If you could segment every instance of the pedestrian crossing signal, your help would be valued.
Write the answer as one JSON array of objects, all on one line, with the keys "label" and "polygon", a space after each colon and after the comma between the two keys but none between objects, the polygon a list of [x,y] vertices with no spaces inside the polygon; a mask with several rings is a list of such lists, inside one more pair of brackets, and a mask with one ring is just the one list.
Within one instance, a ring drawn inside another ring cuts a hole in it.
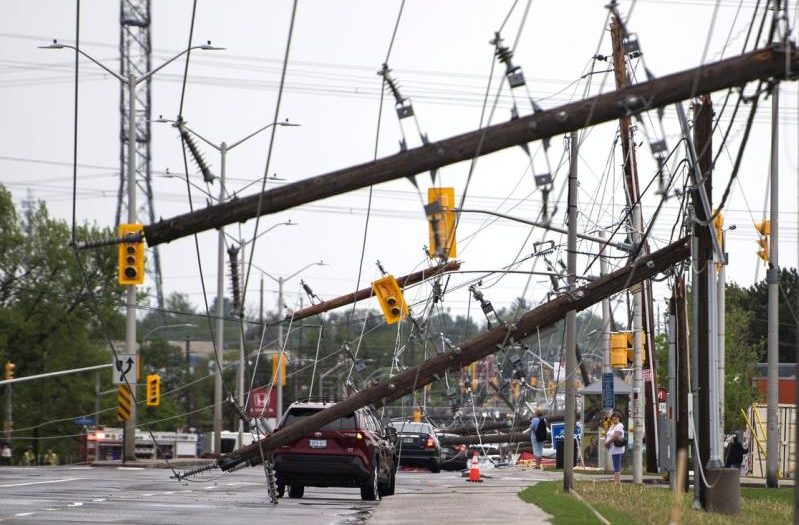
[{"label": "pedestrian crossing signal", "polygon": [[146,378],[146,406],[160,406],[160,376],[157,374],[149,374]]},{"label": "pedestrian crossing signal", "polygon": [[144,227],[140,224],[120,224],[118,232],[119,236],[124,241],[119,244],[118,251],[118,282],[122,285],[139,285],[144,283],[144,243],[142,237]]}]

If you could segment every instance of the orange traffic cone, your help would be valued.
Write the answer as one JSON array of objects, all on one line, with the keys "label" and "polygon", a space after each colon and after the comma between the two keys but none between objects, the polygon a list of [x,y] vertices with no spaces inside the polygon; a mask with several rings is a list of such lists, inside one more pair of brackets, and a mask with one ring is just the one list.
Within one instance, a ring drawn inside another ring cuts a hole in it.
[{"label": "orange traffic cone", "polygon": [[467,482],[482,482],[480,475],[480,470],[478,458],[478,452],[474,450],[473,457],[471,463],[470,473]]}]

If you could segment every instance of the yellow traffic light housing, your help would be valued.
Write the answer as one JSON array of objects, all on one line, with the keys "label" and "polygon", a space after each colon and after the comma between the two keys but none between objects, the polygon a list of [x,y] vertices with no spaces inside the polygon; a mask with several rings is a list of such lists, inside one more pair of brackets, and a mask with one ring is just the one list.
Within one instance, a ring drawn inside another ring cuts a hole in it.
[{"label": "yellow traffic light housing", "polygon": [[768,237],[771,233],[770,222],[768,219],[754,224],[756,230],[759,232],[760,236],[757,241],[759,248],[757,253],[758,257],[765,262],[769,262],[769,242]]},{"label": "yellow traffic light housing", "polygon": [[428,216],[430,252],[437,257],[454,258],[457,254],[455,232],[456,217],[454,212],[455,200],[454,188],[449,187],[445,188],[430,187],[428,191],[428,204],[426,208]]},{"label": "yellow traffic light housing", "polygon": [[[634,332],[630,331],[625,331],[621,332],[614,332],[610,334],[611,342],[611,350],[610,363],[613,368],[625,368],[630,363],[634,363]],[[646,333],[641,331],[642,343],[645,349],[646,341]],[[646,364],[646,350],[642,355],[642,364]]]},{"label": "yellow traffic light housing", "polygon": [[6,380],[14,379],[16,365],[12,362],[9,361],[5,363],[4,368],[5,372],[5,376],[4,376]]},{"label": "yellow traffic light housing", "polygon": [[377,297],[385,318],[387,324],[393,324],[408,315],[408,308],[401,290],[395,278],[391,275],[388,275],[372,283],[373,294]]},{"label": "yellow traffic light housing", "polygon": [[120,224],[118,231],[119,237],[123,239],[118,248],[118,282],[122,285],[139,285],[144,283],[144,243],[142,238],[143,230],[143,225],[139,224]]},{"label": "yellow traffic light housing", "polygon": [[288,358],[285,354],[272,354],[272,376],[275,385],[286,386],[286,377]]},{"label": "yellow traffic light housing", "polygon": [[160,406],[160,375],[156,374],[150,374],[146,376],[146,406]]}]

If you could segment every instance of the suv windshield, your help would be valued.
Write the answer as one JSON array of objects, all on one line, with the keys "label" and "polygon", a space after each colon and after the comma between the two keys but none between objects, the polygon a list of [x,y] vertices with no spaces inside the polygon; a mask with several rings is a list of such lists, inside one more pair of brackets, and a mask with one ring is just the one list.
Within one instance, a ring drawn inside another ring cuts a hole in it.
[{"label": "suv windshield", "polygon": [[420,433],[433,434],[433,431],[431,427],[428,423],[406,422],[392,422],[390,425],[395,428],[396,428],[398,432],[405,433]]},{"label": "suv windshield", "polygon": [[[355,414],[351,413],[324,425],[317,431],[330,431],[353,430],[357,430]],[[289,411],[283,424],[284,428],[319,412],[319,409],[311,408],[301,408],[295,407]]]}]

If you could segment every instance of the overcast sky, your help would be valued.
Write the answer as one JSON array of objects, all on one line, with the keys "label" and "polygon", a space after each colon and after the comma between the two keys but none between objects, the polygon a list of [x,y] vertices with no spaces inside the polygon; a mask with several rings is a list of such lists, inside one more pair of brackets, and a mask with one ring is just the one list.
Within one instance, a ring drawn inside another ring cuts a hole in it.
[{"label": "overcast sky", "polygon": [[[277,129],[269,169],[265,174],[269,132],[260,134],[228,153],[228,191],[240,196],[255,194],[268,174],[267,189],[397,153],[402,132],[389,94],[380,115],[381,78],[376,74],[387,58],[404,96],[411,100],[421,128],[432,142],[510,119],[511,98],[490,42],[500,29],[505,45],[515,48],[514,63],[523,68],[529,92],[545,110],[613,88],[609,63],[593,57],[612,54],[604,0],[483,1],[406,1],[392,46],[401,1],[298,1],[283,94],[277,110],[279,78],[289,38],[292,2],[250,0],[198,1],[192,44],[210,42],[226,50],[191,53],[182,114],[190,127],[214,143],[233,143],[277,118],[302,125]],[[349,293],[379,277],[376,260],[397,277],[426,267],[427,228],[421,202],[432,183],[428,173],[417,175],[418,190],[407,179],[374,187],[368,221],[369,191],[363,190],[261,218],[258,233],[290,219],[296,226],[277,226],[256,241],[246,306],[255,313],[260,276],[287,277],[318,260],[328,265],[310,267],[285,284],[285,304],[297,308],[302,277],[323,300]],[[53,40],[75,43],[76,3],[62,0],[6,0],[0,26],[0,177],[18,204],[29,197],[45,201],[52,215],[71,221],[74,111],[74,53],[37,48]],[[641,45],[647,65],[657,77],[741,53],[756,2],[752,0],[619,1],[621,11]],[[82,58],[79,79],[76,218],[106,226],[114,225],[119,179],[119,81]],[[766,275],[758,263],[753,222],[766,214],[771,101],[762,101],[738,181],[733,185],[724,220],[737,228],[729,234],[729,278],[746,286]],[[441,169],[436,184],[454,187],[458,201],[467,193],[466,205],[536,221],[541,205],[527,156],[519,147],[479,159],[471,171],[468,161]],[[565,246],[565,237],[515,222],[464,214],[458,232],[458,257],[467,271],[546,270],[542,257],[528,258],[542,238]],[[613,229],[624,213],[619,150],[614,150],[615,122],[583,132],[579,166],[581,230]],[[153,123],[151,147],[155,214],[166,219],[205,206],[219,186],[206,186],[194,163],[189,166],[193,203],[187,194],[179,135],[167,124]],[[165,294],[182,291],[202,311],[204,280],[208,302],[216,296],[216,231],[199,234],[199,258],[192,237],[160,246]],[[784,85],[781,102],[781,264],[796,266],[797,92],[794,85]],[[119,66],[119,2],[106,0],[81,1],[80,49],[117,72]],[[188,47],[193,3],[188,0],[152,3],[153,67]],[[499,309],[520,296],[537,305],[551,289],[548,277],[491,273],[483,279],[483,293]],[[152,84],[152,116],[178,117],[185,60],[180,60],[155,74]],[[564,226],[566,170],[563,137],[554,137],[547,155],[555,180],[550,207],[560,203],[554,223]],[[745,124],[746,109],[739,114],[715,173],[714,201],[721,199]],[[637,127],[641,187],[647,187],[655,172],[645,135],[662,131],[653,111]],[[465,273],[452,278],[443,306],[461,315],[471,308],[467,287],[482,274]],[[659,249],[672,239],[680,199],[668,199],[653,228],[652,246]],[[669,148],[677,146],[679,131],[673,109],[668,109],[663,123]],[[226,228],[233,238],[249,241],[256,225],[254,220]],[[644,219],[649,222],[660,199],[653,185],[644,197]],[[545,154],[538,143],[530,145],[534,173],[546,172]],[[277,284],[265,277],[265,308],[275,309]],[[213,173],[219,174],[219,153],[199,142]],[[423,286],[408,292],[410,302],[424,301],[430,290]],[[520,115],[532,112],[527,98],[516,98]],[[631,63],[638,81],[645,79],[640,59]],[[414,129],[406,137],[411,148],[421,142]],[[713,96],[719,112],[725,92]],[[581,242],[580,251],[591,252],[596,246]],[[792,3],[788,18],[793,27],[796,17]],[[473,301],[470,314],[482,316]],[[722,129],[729,120],[729,110],[722,117]],[[589,259],[582,257],[581,273]]]}]

